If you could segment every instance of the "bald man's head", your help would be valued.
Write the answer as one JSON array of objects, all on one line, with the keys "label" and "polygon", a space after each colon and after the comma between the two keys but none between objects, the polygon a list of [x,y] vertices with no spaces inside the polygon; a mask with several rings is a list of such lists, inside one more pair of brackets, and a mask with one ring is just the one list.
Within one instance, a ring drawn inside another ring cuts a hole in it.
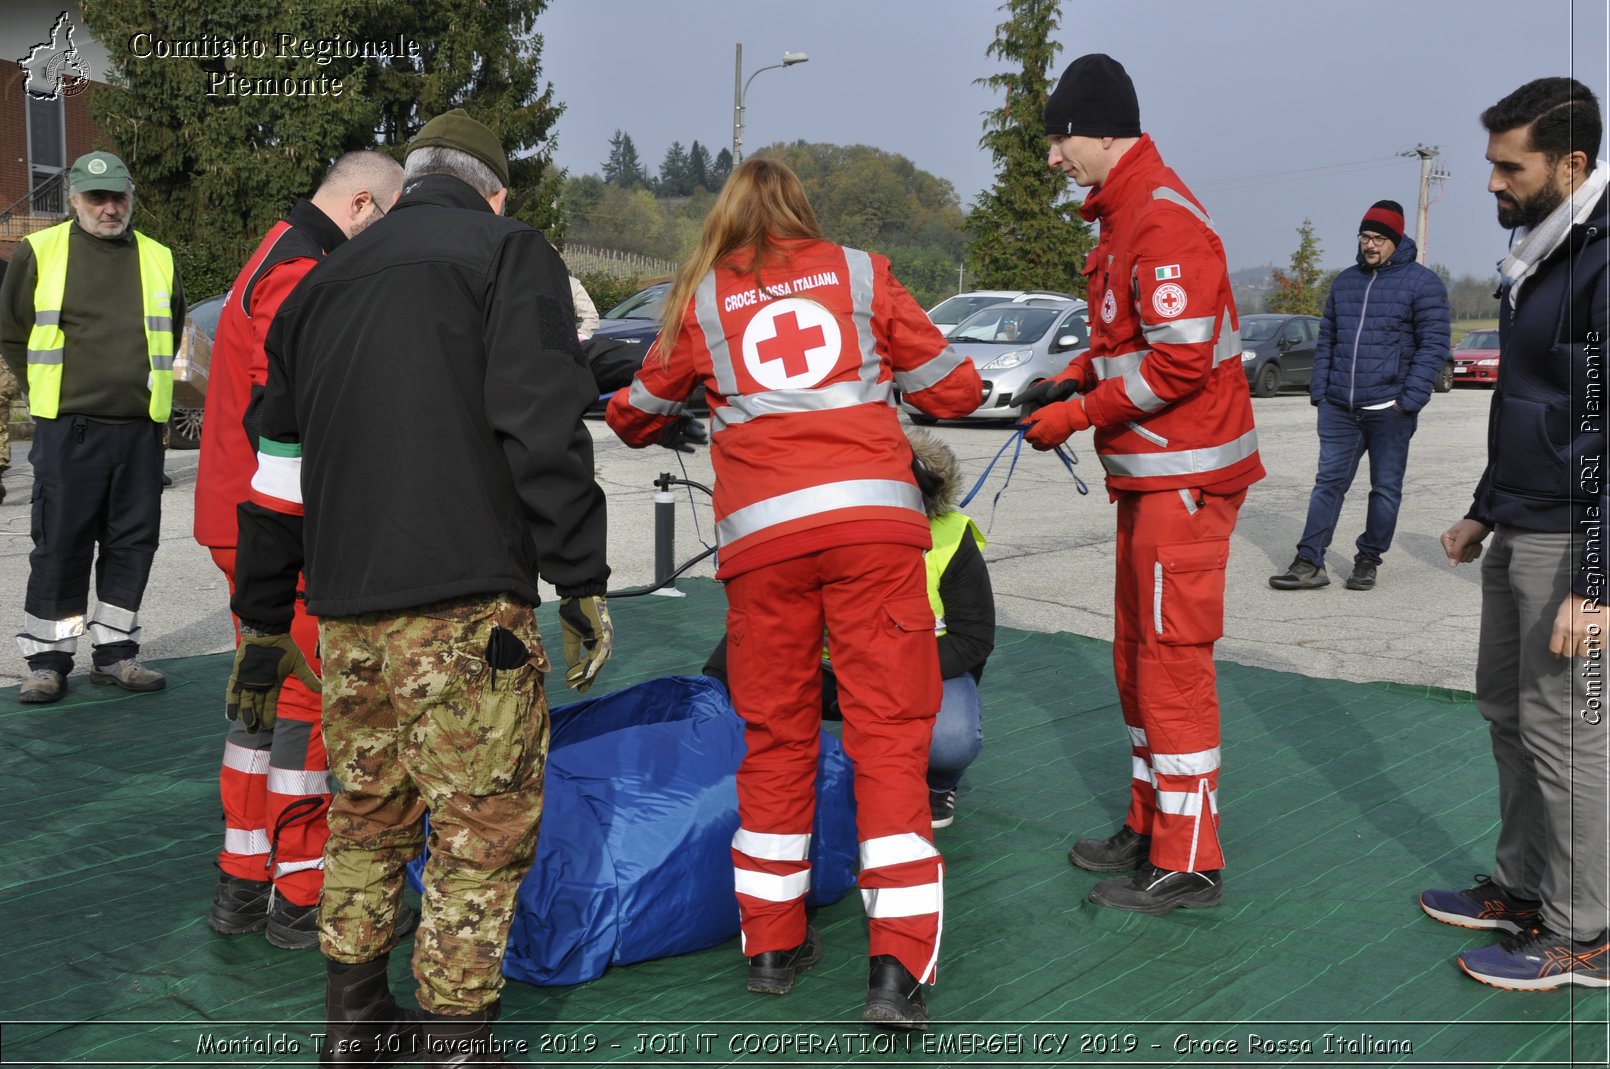
[{"label": "bald man's head", "polygon": [[349,239],[383,216],[400,195],[404,170],[395,160],[382,152],[365,150],[346,153],[334,162],[312,197],[312,203],[341,228]]}]

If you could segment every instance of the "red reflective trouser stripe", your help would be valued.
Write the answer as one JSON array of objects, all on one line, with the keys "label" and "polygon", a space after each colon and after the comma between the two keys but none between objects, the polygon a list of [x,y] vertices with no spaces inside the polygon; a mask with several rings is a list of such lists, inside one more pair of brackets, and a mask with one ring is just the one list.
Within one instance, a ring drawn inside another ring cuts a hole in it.
[{"label": "red reflective trouser stripe", "polygon": [[1246,491],[1225,496],[1192,489],[1118,493],[1114,668],[1125,724],[1130,728],[1133,750],[1131,798],[1125,824],[1152,839],[1150,861],[1159,867],[1179,871],[1207,871],[1223,867],[1216,796],[1219,780],[1220,715],[1212,645],[1222,635],[1228,542]]},{"label": "red reflective trouser stripe", "polygon": [[819,743],[822,635],[826,629],[843,713],[843,742],[854,767],[858,834],[864,858],[859,883],[869,915],[870,955],[893,954],[918,978],[933,983],[940,935],[942,860],[933,846],[926,777],[928,751],[942,690],[932,612],[928,606],[921,549],[878,544],[828,549],[742,574],[727,583],[730,680],[736,708],[746,723],[746,753],[737,775],[741,830],[733,848],[745,955],[792,948],[805,939],[804,899],[809,862],[799,856],[766,858],[737,849],[743,841],[782,843],[812,831]]},{"label": "red reflective trouser stripe", "polygon": [[[321,774],[328,774],[328,761],[322,737],[321,698],[293,677],[285,681],[277,707],[277,720],[288,722],[285,729],[251,735],[233,729],[225,743],[226,758],[220,774],[220,794],[228,837],[217,858],[220,870],[235,876],[258,881],[273,879],[277,893],[297,906],[316,904],[323,884],[322,855],[329,834],[326,814],[330,794],[313,789]],[[305,657],[317,672],[318,622],[297,599],[290,631]],[[235,550],[212,547],[211,554],[233,594]],[[269,845],[273,846],[274,873],[269,872]],[[270,790],[270,777],[288,790]]]}]

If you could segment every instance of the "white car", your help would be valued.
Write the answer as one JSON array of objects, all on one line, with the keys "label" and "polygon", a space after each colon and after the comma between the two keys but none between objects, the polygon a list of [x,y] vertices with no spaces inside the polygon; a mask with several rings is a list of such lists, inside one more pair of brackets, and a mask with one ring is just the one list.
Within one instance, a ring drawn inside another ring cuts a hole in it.
[{"label": "white car", "polygon": [[[1085,301],[1037,298],[989,305],[969,317],[947,334],[955,352],[972,359],[983,380],[984,394],[981,405],[963,419],[1019,420],[1021,412],[1013,399],[1033,384],[1062,372],[1073,358],[1089,347],[1088,310]],[[918,424],[931,425],[937,421],[903,400],[899,406]]]},{"label": "white car", "polygon": [[928,317],[943,332],[948,334],[954,327],[977,311],[993,304],[1031,300],[1045,300],[1076,301],[1071,295],[1054,291],[984,290],[957,294],[942,301],[927,312]]}]

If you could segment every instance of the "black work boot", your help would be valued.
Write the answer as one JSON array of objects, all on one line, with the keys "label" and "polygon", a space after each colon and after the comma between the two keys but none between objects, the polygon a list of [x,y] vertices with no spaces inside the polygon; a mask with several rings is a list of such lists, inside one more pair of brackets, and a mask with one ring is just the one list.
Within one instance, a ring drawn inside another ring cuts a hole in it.
[{"label": "black work boot", "polygon": [[1133,877],[1120,877],[1099,882],[1089,894],[1089,901],[1098,905],[1153,915],[1164,914],[1176,908],[1206,908],[1220,905],[1223,900],[1223,882],[1220,870],[1184,872],[1162,869],[1148,862],[1141,865]]},{"label": "black work boot", "polygon": [[1069,852],[1069,860],[1073,865],[1091,871],[1101,872],[1134,870],[1149,857],[1150,836],[1138,833],[1125,824],[1116,834],[1107,838],[1085,838],[1078,840]]},{"label": "black work boot", "polygon": [[425,1057],[424,1064],[428,1069],[445,1069],[462,1066],[512,1066],[499,1053],[499,1044],[493,1033],[493,1024],[500,1015],[500,999],[479,1012],[466,1016],[443,1016],[424,1012],[420,1014]]},{"label": "black work boot", "polygon": [[226,935],[242,934],[261,930],[267,925],[272,885],[269,881],[254,881],[221,872],[218,886],[208,919],[208,924],[213,930]]},{"label": "black work boot", "polygon": [[819,936],[814,927],[807,926],[805,940],[798,946],[789,950],[765,952],[748,958],[749,965],[747,988],[750,992],[780,995],[785,994],[791,989],[797,975],[807,971],[821,960],[821,946]]},{"label": "black work boot", "polygon": [[929,1017],[921,989],[921,982],[892,955],[877,955],[870,959],[868,990],[862,1020],[888,1027],[911,1030],[927,1030]]},{"label": "black work boot", "polygon": [[1368,591],[1375,587],[1377,579],[1377,564],[1362,560],[1356,560],[1352,572],[1345,582],[1346,589],[1358,591]]},{"label": "black work boot", "polygon": [[391,995],[387,980],[388,954],[353,966],[327,960],[326,1033],[321,1044],[320,1069],[416,1062],[423,1044],[416,1016],[400,1008]]}]

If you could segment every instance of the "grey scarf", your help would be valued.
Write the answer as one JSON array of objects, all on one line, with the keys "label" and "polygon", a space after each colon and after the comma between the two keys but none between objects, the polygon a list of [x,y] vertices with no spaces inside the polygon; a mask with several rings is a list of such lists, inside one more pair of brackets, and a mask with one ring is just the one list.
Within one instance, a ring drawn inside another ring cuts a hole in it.
[{"label": "grey scarf", "polygon": [[1608,163],[1601,159],[1573,192],[1536,227],[1518,228],[1513,233],[1511,249],[1499,268],[1503,278],[1509,285],[1509,300],[1513,309],[1521,284],[1563,243],[1573,226],[1584,222],[1606,188]]}]

